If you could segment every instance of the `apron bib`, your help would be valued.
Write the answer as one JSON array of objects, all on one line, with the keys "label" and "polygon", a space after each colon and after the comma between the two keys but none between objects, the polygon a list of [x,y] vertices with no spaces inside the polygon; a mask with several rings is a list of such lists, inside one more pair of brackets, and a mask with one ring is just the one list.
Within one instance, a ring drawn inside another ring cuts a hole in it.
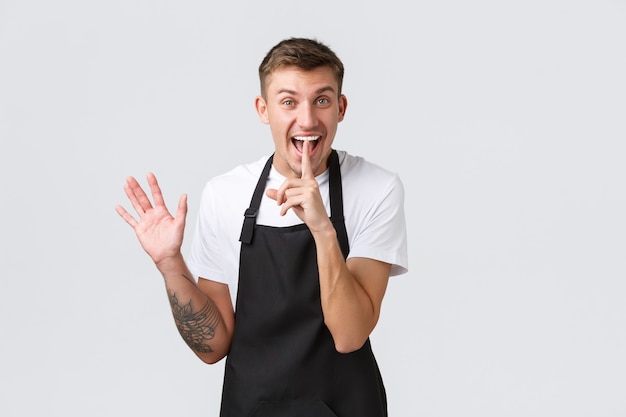
[{"label": "apron bib", "polygon": [[[324,322],[321,306],[315,242],[307,226],[303,224],[287,227],[273,227],[254,224],[274,157],[270,157],[260,177],[248,209],[247,208],[242,229],[238,295],[237,293],[235,328],[231,348],[226,360],[220,417],[387,417],[386,394],[379,370],[368,339],[362,348],[349,354],[337,353],[332,337]],[[340,166],[337,153],[333,149],[329,162],[329,178],[331,217],[345,258],[348,252],[348,241],[343,216]]]}]

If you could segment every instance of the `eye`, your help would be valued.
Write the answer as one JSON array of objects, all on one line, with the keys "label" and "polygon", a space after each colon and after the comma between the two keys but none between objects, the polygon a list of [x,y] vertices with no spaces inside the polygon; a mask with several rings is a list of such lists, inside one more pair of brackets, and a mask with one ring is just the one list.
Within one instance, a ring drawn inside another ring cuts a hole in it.
[{"label": "eye", "polygon": [[317,104],[324,105],[328,104],[330,102],[328,98],[320,98],[318,99],[317,100]]},{"label": "eye", "polygon": [[292,106],[294,105],[294,101],[290,99],[285,99],[287,100],[283,100],[282,104],[286,106]]}]

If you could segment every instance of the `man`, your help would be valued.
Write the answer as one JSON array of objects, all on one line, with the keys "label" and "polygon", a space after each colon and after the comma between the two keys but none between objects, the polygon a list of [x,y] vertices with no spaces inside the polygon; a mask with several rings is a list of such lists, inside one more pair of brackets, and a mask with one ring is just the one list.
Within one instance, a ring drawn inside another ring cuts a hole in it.
[{"label": "man", "polygon": [[389,277],[408,271],[403,186],[398,176],[363,159],[332,148],[336,131],[346,112],[347,98],[342,94],[343,64],[331,49],[314,39],[290,38],[279,43],[270,50],[259,67],[261,94],[254,101],[260,120],[270,126],[275,148],[272,156],[234,169],[209,181],[205,187],[188,261],[184,261],[181,251],[187,208],[186,195],[181,196],[174,218],[168,212],[154,174],[147,177],[154,205],[135,179],[129,176],[124,189],[140,220],[118,205],[117,211],[135,231],[139,241],[163,275],[175,322],[183,339],[201,360],[212,364],[227,356],[221,410],[221,417],[300,416],[380,417],[387,415],[386,392],[368,339],[378,320]]}]

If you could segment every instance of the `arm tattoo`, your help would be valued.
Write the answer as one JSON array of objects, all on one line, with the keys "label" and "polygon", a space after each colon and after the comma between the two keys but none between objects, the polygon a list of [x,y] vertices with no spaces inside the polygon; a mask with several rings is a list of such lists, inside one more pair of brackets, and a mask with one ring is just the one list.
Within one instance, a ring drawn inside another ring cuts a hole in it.
[{"label": "arm tattoo", "polygon": [[185,305],[180,305],[178,300],[176,294],[168,291],[169,299],[175,322],[179,332],[184,340],[192,350],[202,353],[210,353],[214,351],[207,342],[214,338],[216,329],[220,322],[220,317],[219,312],[214,304],[209,299],[204,307],[198,311],[193,312],[191,301]]}]

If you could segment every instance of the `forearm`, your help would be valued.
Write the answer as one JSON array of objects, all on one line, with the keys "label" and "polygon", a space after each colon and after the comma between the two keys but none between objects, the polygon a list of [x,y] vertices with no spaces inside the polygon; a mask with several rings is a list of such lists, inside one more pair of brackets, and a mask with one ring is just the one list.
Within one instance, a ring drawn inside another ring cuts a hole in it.
[{"label": "forearm", "polygon": [[369,336],[378,321],[379,313],[379,308],[349,269],[345,261],[337,240],[335,229],[331,226],[329,230],[315,235],[317,251],[320,286],[321,303],[325,322],[333,337],[336,349],[340,352],[346,353],[359,349]]},{"label": "forearm", "polygon": [[206,363],[214,363],[220,360],[227,354],[230,343],[230,337],[217,305],[205,293],[201,291],[184,262],[182,255],[162,261],[156,265],[163,276],[172,313],[176,326],[182,338],[197,356]]}]

